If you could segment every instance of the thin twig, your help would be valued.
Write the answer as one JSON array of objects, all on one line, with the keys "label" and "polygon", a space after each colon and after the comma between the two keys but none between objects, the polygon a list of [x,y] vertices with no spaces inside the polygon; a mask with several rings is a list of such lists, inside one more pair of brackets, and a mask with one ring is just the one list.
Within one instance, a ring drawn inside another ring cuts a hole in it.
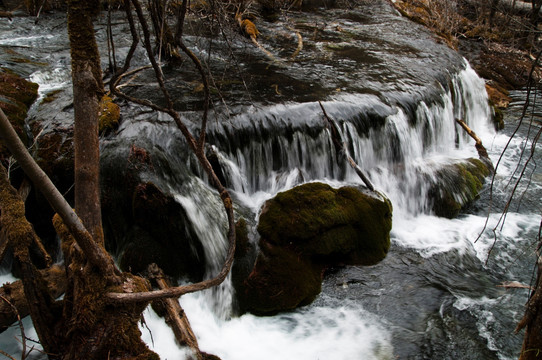
[{"label": "thin twig", "polygon": [[16,360],[16,359],[7,353],[2,350],[0,350],[0,354],[12,360]]},{"label": "thin twig", "polygon": [[21,318],[17,309],[8,299],[1,295],[0,294],[0,299],[1,299],[8,304],[16,315],[20,330],[23,348],[21,354],[21,360],[24,360],[26,356],[26,338],[23,324]]},{"label": "thin twig", "polygon": [[[537,55],[530,70],[525,103],[523,107],[522,112],[517,125],[507,142],[499,157],[497,162],[494,167],[494,171],[489,188],[489,201],[487,214],[484,225],[481,230],[474,242],[475,243],[479,240],[487,228],[489,221],[490,214],[492,210],[493,206],[493,199],[496,176],[498,169],[506,151],[507,151],[511,144],[512,140],[516,135],[519,130],[526,115],[530,102],[530,95],[532,87],[533,77],[534,72],[542,55],[542,49]],[[493,245],[487,255],[486,263],[489,258]],[[496,236],[495,239],[496,242]]]},{"label": "thin twig", "polygon": [[208,119],[208,114],[210,99],[209,83],[207,75],[203,67],[201,62],[195,54],[184,44],[182,34],[183,36],[183,27],[186,14],[188,1],[187,0],[183,0],[181,6],[178,16],[176,34],[177,32],[177,44],[186,55],[191,59],[200,75],[203,85],[204,94],[203,111],[200,132],[197,144],[199,151],[203,151],[203,146],[205,143],[205,138]]}]

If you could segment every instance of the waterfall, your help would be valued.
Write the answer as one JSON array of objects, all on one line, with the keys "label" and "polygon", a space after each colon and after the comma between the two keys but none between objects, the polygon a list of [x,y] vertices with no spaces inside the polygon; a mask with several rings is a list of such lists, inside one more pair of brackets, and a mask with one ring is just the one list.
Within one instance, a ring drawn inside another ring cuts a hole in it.
[{"label": "waterfall", "polygon": [[[426,199],[428,187],[424,179],[430,176],[443,165],[455,160],[477,156],[472,142],[466,133],[456,125],[455,118],[464,119],[474,131],[484,136],[492,133],[489,120],[491,115],[483,82],[466,62],[465,69],[451,76],[448,84],[440,85],[441,92],[417,103],[414,111],[409,111],[400,104],[391,104],[374,96],[358,95],[347,95],[323,104],[338,123],[346,144],[354,159],[369,176],[377,188],[389,196],[395,208],[410,214],[425,213],[429,211]],[[306,181],[316,180],[360,182],[355,173],[346,163],[338,162],[335,148],[328,129],[323,126],[323,116],[318,110],[317,104],[293,105],[286,109],[283,105],[266,110],[266,118],[258,114],[252,118],[235,120],[248,122],[254,132],[247,141],[238,140],[224,144],[216,144],[218,149],[228,149],[218,153],[229,187],[245,197],[258,196],[262,193],[272,194]],[[304,116],[305,123],[316,125],[310,130],[298,124],[297,116]]]},{"label": "waterfall", "polygon": [[[225,260],[225,255],[227,251],[227,241],[226,237],[227,229],[227,221],[222,204],[215,194],[209,191],[201,180],[193,178],[193,182],[188,185],[190,196],[178,194],[175,196],[175,200],[184,207],[191,223],[204,248],[206,267],[206,278],[211,278],[219,272]],[[204,292],[205,301],[209,303],[215,314],[223,319],[229,318],[231,314],[232,295],[231,274],[229,274],[226,280],[220,285]]]}]

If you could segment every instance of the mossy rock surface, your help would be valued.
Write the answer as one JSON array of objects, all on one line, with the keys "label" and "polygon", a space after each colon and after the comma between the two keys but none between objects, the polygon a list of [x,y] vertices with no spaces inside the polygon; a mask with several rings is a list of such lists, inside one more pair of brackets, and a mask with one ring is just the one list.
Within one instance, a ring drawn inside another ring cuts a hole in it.
[{"label": "mossy rock surface", "polygon": [[99,133],[104,134],[109,132],[117,128],[119,124],[121,114],[120,111],[120,107],[114,103],[112,98],[108,95],[104,95],[101,100],[99,106],[100,106],[99,119]]},{"label": "mossy rock surface", "polygon": [[8,72],[0,71],[0,93],[4,96],[12,99],[17,102],[21,103],[28,107],[37,99],[38,93],[38,84],[30,82],[12,73]]},{"label": "mossy rock surface", "polygon": [[[38,95],[38,84],[30,82],[12,73],[0,70],[0,107],[8,118],[24,144],[28,144],[29,140],[24,127],[27,114],[29,108],[36,99]],[[2,143],[0,149],[1,157],[5,157],[8,151]]]},{"label": "mossy rock surface", "polygon": [[389,249],[392,212],[391,203],[381,195],[368,193],[353,187],[346,187],[335,189],[324,183],[308,183],[279,194],[265,204],[261,213],[257,230],[260,235],[259,245],[260,249],[252,271],[243,282],[238,279],[234,282],[237,292],[240,309],[258,314],[269,314],[292,309],[312,302],[321,290],[322,274],[327,267],[338,265],[369,265],[377,263],[385,257]]},{"label": "mossy rock surface", "polygon": [[478,197],[479,193],[482,189],[486,178],[491,174],[491,171],[483,161],[475,158],[471,158],[464,161],[448,165],[437,171],[436,176],[437,181],[432,184],[429,194],[433,212],[439,217],[453,218],[457,216],[465,206],[469,205],[474,200]]},{"label": "mossy rock surface", "polygon": [[361,191],[353,187],[346,187],[335,189],[325,183],[309,183],[280,194],[266,203],[261,213],[258,229],[263,241],[280,246],[289,246],[301,254],[324,262],[328,261],[367,265],[376,263],[384,258],[389,248],[389,233],[391,229],[392,208],[388,201]]},{"label": "mossy rock surface", "polygon": [[308,259],[300,256],[287,248],[266,244],[258,256],[254,267],[242,288],[238,290],[237,298],[239,303],[240,309],[260,315],[271,315],[282,311],[294,309],[299,306],[308,305],[314,300],[321,290],[322,273],[323,269],[322,265],[313,263]]}]

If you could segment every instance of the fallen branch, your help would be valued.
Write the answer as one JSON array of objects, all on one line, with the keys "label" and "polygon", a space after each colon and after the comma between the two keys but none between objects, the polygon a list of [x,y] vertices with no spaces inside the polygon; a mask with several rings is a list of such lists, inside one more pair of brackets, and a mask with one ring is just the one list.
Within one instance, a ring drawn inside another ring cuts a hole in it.
[{"label": "fallen branch", "polygon": [[303,48],[303,39],[301,33],[298,31],[296,31],[296,35],[298,40],[298,44],[296,49],[292,55],[291,54],[290,60],[292,60],[293,61],[299,54]]},{"label": "fallen branch", "polygon": [[7,19],[12,20],[13,16],[13,13],[8,11],[0,11],[0,18],[9,18]]},{"label": "fallen branch", "polygon": [[518,288],[527,289],[534,291],[534,288],[528,285],[515,281],[505,281],[498,285],[496,286],[508,289],[514,288]]},{"label": "fallen branch", "polygon": [[242,15],[238,12],[235,16],[241,30],[245,35],[249,37],[256,47],[257,47],[268,57],[273,61],[277,61],[274,55],[266,49],[258,42],[257,38],[260,34],[256,26],[253,22],[248,19],[242,19]]},{"label": "fallen branch", "polygon": [[[1,333],[18,320],[17,315],[24,317],[30,314],[30,310],[28,302],[24,293],[23,284],[24,283],[20,280],[11,283],[7,283],[0,287],[0,297],[5,299],[17,309],[16,313],[8,303],[0,302],[0,333]],[[57,298],[63,294],[66,290],[67,283],[66,278],[65,271],[63,266],[55,265],[47,269],[39,270],[47,284],[47,287],[52,297]]]},{"label": "fallen branch", "polygon": [[[153,301],[153,307],[163,310],[159,312],[165,312],[164,316],[167,323],[173,331],[176,339],[179,345],[188,347],[191,349],[198,360],[202,360],[210,358],[212,357],[208,354],[204,353],[200,350],[197,339],[192,329],[189,321],[177,298],[167,298]],[[151,264],[148,268],[149,276],[160,289],[168,289],[170,286],[165,278],[163,271],[155,264]],[[218,359],[215,355],[214,359]]]},{"label": "fallen branch", "polygon": [[333,142],[335,146],[337,153],[341,153],[345,156],[347,161],[367,187],[372,191],[376,191],[374,187],[370,180],[365,175],[362,170],[355,161],[349,154],[345,144],[340,133],[339,127],[333,119],[329,117],[322,103],[319,101],[320,106],[322,110],[326,121],[330,129],[331,134]]},{"label": "fallen branch", "polygon": [[476,134],[463,120],[459,119],[455,119],[456,121],[467,133],[475,142],[475,147],[477,151],[480,158],[483,159],[488,160],[491,164],[491,160],[490,160],[486,149],[483,145],[481,140]]}]

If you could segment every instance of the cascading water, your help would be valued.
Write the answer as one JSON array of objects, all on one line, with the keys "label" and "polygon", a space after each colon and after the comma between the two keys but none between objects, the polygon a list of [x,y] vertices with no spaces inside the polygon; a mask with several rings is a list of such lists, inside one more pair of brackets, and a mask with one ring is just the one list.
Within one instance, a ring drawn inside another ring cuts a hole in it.
[{"label": "cascading water", "polygon": [[[359,166],[369,173],[374,183],[389,196],[397,210],[412,214],[427,212],[427,193],[421,173],[428,173],[449,161],[473,156],[477,156],[467,134],[455,124],[455,118],[465,119],[471,128],[482,136],[491,136],[492,132],[489,125],[490,114],[483,82],[467,64],[466,68],[453,77],[448,92],[443,88],[430,105],[421,100],[411,118],[399,105],[391,106],[373,97],[349,95],[324,104],[332,115],[340,124],[342,135]],[[255,127],[261,126],[266,131],[279,133],[273,136],[254,138],[242,147],[234,147],[232,138],[228,144],[217,144],[218,148],[231,149],[228,153],[220,154],[230,185],[234,191],[246,196],[261,192],[273,194],[302,181],[322,179],[356,182],[357,175],[351,168],[337,160],[337,155],[329,131],[322,126],[324,120],[317,104],[302,105],[302,110],[280,106],[263,112],[267,118],[241,119]],[[319,130],[308,133],[304,128],[282,131],[274,129],[265,129],[266,123],[285,128],[295,127],[295,116],[305,116],[303,123],[320,123]],[[364,113],[366,108],[386,109],[375,118]],[[381,121],[381,125],[373,126],[370,122]]]},{"label": "cascading water", "polygon": [[[471,141],[455,124],[455,118],[460,116],[489,143],[494,136],[483,82],[467,64],[465,69],[452,77],[448,91],[444,89],[432,103],[420,102],[412,118],[399,106],[390,107],[370,97],[371,106],[388,108],[387,115],[380,127],[370,127],[358,121],[364,117],[341,118],[341,130],[350,150],[359,164],[370,176],[373,183],[391,198],[394,205],[394,227],[392,231],[394,246],[417,249],[424,257],[472,247],[467,242],[475,238],[481,227],[481,218],[450,220],[433,217],[427,207],[426,177],[444,164],[468,157],[477,156]],[[404,353],[405,344],[398,344],[393,328],[400,325],[366,310],[359,300],[337,298],[325,291],[313,305],[292,312],[264,318],[247,315],[230,319],[225,311],[213,309],[219,301],[211,302],[201,294],[182,297],[181,303],[192,320],[192,326],[198,335],[202,349],[217,354],[225,359],[270,359],[285,358],[308,359],[326,358],[343,359],[392,359],[396,353]],[[216,149],[229,148],[229,153],[218,152],[227,179],[236,197],[254,211],[254,218],[264,200],[299,183],[314,180],[326,181],[336,185],[361,182],[355,173],[344,164],[340,164],[328,130],[324,128],[318,133],[293,132],[282,136],[252,139],[242,148],[218,143]],[[341,108],[361,100],[350,97],[323,104],[336,119]],[[459,296],[454,306],[461,311],[478,305],[496,302],[488,299],[475,300]],[[281,119],[291,108],[278,107],[264,112],[282,125],[288,127],[292,118]],[[482,327],[490,349],[495,348],[490,328],[492,320],[488,319]],[[322,119],[315,105],[304,109],[305,116]],[[209,223],[203,219],[197,222],[202,231],[209,231]],[[348,292],[349,285],[347,281],[340,284],[340,288]],[[458,233],[468,226],[468,230],[458,239]],[[181,200],[187,206],[192,206],[191,201]],[[441,243],[435,239],[444,232]],[[164,357],[179,356],[165,352]]]}]

